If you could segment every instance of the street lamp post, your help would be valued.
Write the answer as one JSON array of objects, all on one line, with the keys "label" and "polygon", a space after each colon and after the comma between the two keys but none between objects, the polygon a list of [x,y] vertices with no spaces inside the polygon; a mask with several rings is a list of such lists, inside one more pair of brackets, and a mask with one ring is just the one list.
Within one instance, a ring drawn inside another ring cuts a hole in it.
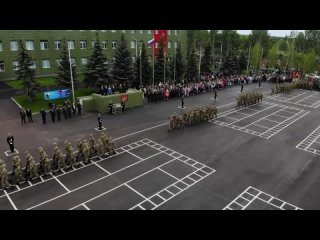
[{"label": "street lamp post", "polygon": [[140,86],[142,89],[142,65],[141,60],[142,46],[140,46]]},{"label": "street lamp post", "polygon": [[222,61],[222,56],[223,42],[221,41],[216,41],[219,42],[221,44],[220,49],[220,64]]},{"label": "street lamp post", "polygon": [[250,43],[249,50],[248,58],[247,67],[247,75],[249,72],[249,67],[250,57],[251,45]]},{"label": "street lamp post", "polygon": [[75,100],[74,87],[73,76],[72,69],[71,56],[70,52],[70,48],[68,47],[69,60],[70,68],[71,81],[72,87],[73,101],[74,105],[75,104]]},{"label": "street lamp post", "polygon": [[131,36],[131,38],[135,40],[135,44],[136,52],[136,60],[137,58],[137,39],[135,37]]}]

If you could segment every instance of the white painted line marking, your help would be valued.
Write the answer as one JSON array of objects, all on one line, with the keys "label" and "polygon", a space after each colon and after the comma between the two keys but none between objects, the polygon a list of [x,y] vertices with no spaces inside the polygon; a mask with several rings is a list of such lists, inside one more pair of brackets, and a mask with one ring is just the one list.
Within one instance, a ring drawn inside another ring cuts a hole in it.
[{"label": "white painted line marking", "polygon": [[67,192],[71,192],[57,177],[52,174],[50,174],[54,177],[52,178],[55,179]]},{"label": "white painted line marking", "polygon": [[4,190],[4,192],[7,198],[14,209],[15,210],[19,210],[17,208],[10,197],[6,190]]}]

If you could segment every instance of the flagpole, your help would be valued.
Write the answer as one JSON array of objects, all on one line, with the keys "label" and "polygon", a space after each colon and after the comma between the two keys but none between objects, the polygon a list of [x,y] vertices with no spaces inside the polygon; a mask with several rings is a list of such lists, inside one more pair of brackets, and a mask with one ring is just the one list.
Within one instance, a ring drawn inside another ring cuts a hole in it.
[{"label": "flagpole", "polygon": [[166,59],[165,50],[164,52],[164,85],[165,83],[165,71]]},{"label": "flagpole", "polygon": [[175,78],[176,76],[175,77],[176,72],[175,74],[176,68],[176,47],[175,49],[174,62],[174,84],[176,80]]},{"label": "flagpole", "polygon": [[154,72],[154,43],[153,45],[153,56],[152,54],[153,58],[153,90],[154,88],[154,77],[155,79]]}]

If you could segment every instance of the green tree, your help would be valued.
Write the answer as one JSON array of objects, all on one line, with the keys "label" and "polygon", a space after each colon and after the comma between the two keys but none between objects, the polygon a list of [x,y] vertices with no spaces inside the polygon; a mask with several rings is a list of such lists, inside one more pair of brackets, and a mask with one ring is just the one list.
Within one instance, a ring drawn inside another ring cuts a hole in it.
[{"label": "green tree", "polygon": [[181,48],[181,44],[179,41],[179,43],[176,50],[176,55],[174,61],[175,59],[175,72],[176,78],[175,76],[176,81],[180,82],[182,80],[185,70],[185,66],[182,55]]},{"label": "green tree", "polygon": [[141,63],[142,81],[142,85],[145,86],[151,84],[152,80],[152,73],[150,64],[146,55],[146,51],[145,44],[143,41],[141,48],[141,53],[139,57],[137,59],[135,63],[135,77],[134,86],[136,87],[140,86],[140,60],[141,58]]},{"label": "green tree", "polygon": [[120,39],[120,40],[120,41],[115,51],[114,56],[113,69],[112,67],[111,74],[112,76],[114,81],[118,84],[122,84],[122,86],[125,82],[127,86],[132,85],[134,77],[134,72],[132,64],[132,60],[130,56],[130,51],[129,53],[127,42],[125,39],[123,33]]},{"label": "green tree", "polygon": [[164,47],[164,43],[162,37],[159,42],[158,50],[157,52],[155,64],[155,68],[154,72],[155,76],[155,83],[164,82]]},{"label": "green tree", "polygon": [[197,68],[197,62],[195,52],[195,46],[192,46],[190,50],[188,57],[187,55],[187,59],[186,76],[187,80],[191,81],[195,81],[197,78],[198,71]]},{"label": "green tree", "polygon": [[[57,67],[57,75],[56,79],[57,81],[57,85],[70,88],[72,85],[71,81],[70,66],[67,44],[65,38],[62,42],[62,46],[60,54],[60,58],[61,60]],[[74,64],[72,62],[71,67],[72,65],[72,72],[74,85],[76,85],[77,81],[76,80],[76,68]]]},{"label": "green tree", "polygon": [[276,66],[278,58],[278,48],[277,44],[274,44],[271,49],[270,49],[268,53],[268,57],[267,57],[269,61],[268,65],[270,66],[268,67],[274,68]]},{"label": "green tree", "polygon": [[34,62],[30,54],[26,49],[22,41],[20,39],[19,44],[19,49],[20,49],[17,61],[18,61],[18,70],[14,71],[17,75],[17,80],[22,80],[22,88],[29,102],[33,102],[32,101],[35,96],[36,92],[40,91],[39,90],[39,85],[35,80],[35,75],[36,71],[33,67]]},{"label": "green tree", "polygon": [[108,69],[107,58],[104,56],[101,44],[97,33],[97,38],[94,44],[92,55],[89,57],[87,67],[86,66],[85,78],[84,80],[86,84],[86,86],[91,87],[95,87],[100,88],[102,84],[103,85],[107,83],[109,79],[108,73]]},{"label": "green tree", "polygon": [[241,51],[238,62],[239,64],[239,71],[241,72],[245,70],[246,70],[247,66],[247,57],[244,51]]},{"label": "green tree", "polygon": [[310,52],[304,55],[303,68],[304,72],[306,73],[310,73],[315,71],[317,63],[316,65],[316,54],[314,50],[311,50]]},{"label": "green tree", "polygon": [[211,46],[210,42],[208,42],[205,47],[203,56],[201,60],[201,72],[210,73],[213,71],[211,69],[212,65],[212,61],[211,54],[212,54],[211,50]]},{"label": "green tree", "polygon": [[268,30],[252,30],[251,34],[249,34],[248,39],[252,46],[253,46],[258,42],[260,42],[262,46],[266,47],[266,49],[269,45],[270,39],[270,35],[268,34]]},{"label": "green tree", "polygon": [[261,43],[259,42],[257,42],[251,50],[250,63],[253,67],[258,68],[260,67],[261,51],[262,53]]}]

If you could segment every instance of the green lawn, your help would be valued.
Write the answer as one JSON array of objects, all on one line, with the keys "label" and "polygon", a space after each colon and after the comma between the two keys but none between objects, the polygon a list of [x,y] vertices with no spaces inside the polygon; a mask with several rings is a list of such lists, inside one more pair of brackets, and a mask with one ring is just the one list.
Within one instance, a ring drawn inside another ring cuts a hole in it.
[{"label": "green lawn", "polygon": [[[55,78],[56,77],[40,77],[35,79],[41,86],[49,86],[56,85]],[[11,87],[16,89],[20,89],[21,87],[20,85],[22,81],[20,80],[12,80],[14,81],[9,81],[5,82],[7,85]],[[77,76],[77,81],[79,82],[83,82],[84,78],[84,74],[81,74]]]},{"label": "green lawn", "polygon": [[[17,96],[13,98],[24,108],[28,108],[29,107],[31,108],[33,113],[38,112],[43,108],[46,109],[48,109],[48,102],[44,100],[43,92],[36,95],[36,96],[32,103],[31,102],[30,104],[25,96]],[[84,88],[86,89],[76,89],[75,92],[75,98],[82,96],[85,96],[90,95],[95,92],[95,91],[96,90]],[[56,100],[52,100],[51,102],[56,104],[57,105],[61,105],[68,99],[58,99]],[[70,101],[72,101],[72,97],[71,96]]]}]

